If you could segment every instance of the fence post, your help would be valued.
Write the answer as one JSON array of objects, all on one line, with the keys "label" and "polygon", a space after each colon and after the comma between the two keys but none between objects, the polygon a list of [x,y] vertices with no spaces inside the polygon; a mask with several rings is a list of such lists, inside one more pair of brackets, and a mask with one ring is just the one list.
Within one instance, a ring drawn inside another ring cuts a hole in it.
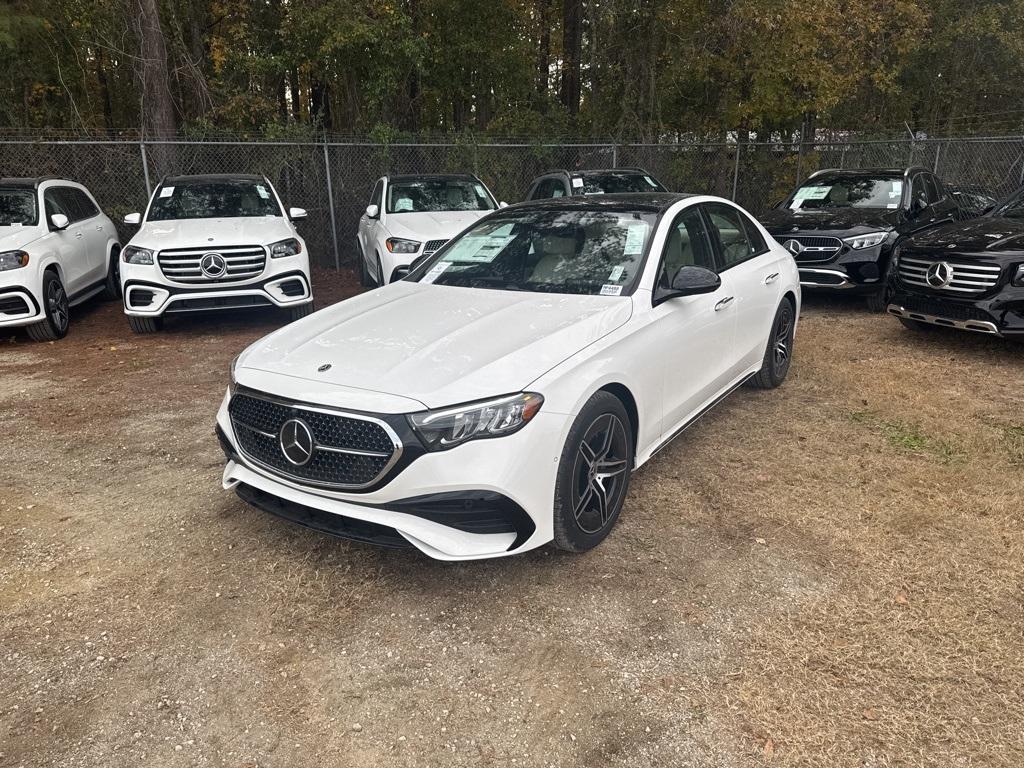
[{"label": "fence post", "polygon": [[936,142],[936,153],[933,171],[938,176],[939,168],[939,163],[941,154],[942,146],[942,142]]},{"label": "fence post", "polygon": [[845,166],[845,157],[847,149],[846,145],[844,145],[841,151],[840,163],[839,168],[844,170]]},{"label": "fence post", "polygon": [[803,139],[802,136],[798,144],[798,148],[795,184],[799,185],[802,178],[802,173],[803,143]]},{"label": "fence post", "polygon": [[612,168],[617,168],[617,144],[611,144],[612,160]]},{"label": "fence post", "polygon": [[152,191],[150,177],[148,169],[147,155],[145,147],[144,141],[140,140],[139,144],[141,156],[141,160],[144,174],[144,178],[147,191],[147,199],[152,196]]},{"label": "fence post", "polygon": [[736,203],[738,188],[738,181],[740,158],[741,143],[737,141],[736,145],[734,169],[731,200]]},{"label": "fence post", "polygon": [[335,265],[335,270],[340,270],[340,259],[338,247],[332,184],[329,157],[328,145],[325,140],[323,147],[323,151],[330,218],[333,249]]}]

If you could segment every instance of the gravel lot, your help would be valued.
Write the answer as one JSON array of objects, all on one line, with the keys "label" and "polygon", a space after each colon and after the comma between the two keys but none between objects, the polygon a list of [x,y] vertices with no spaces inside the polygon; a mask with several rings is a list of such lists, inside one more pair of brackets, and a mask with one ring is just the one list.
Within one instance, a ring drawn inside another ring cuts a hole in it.
[{"label": "gravel lot", "polygon": [[[450,565],[431,561],[413,551],[380,550],[327,538],[260,513],[219,488],[222,457],[211,429],[233,355],[285,319],[272,313],[180,321],[159,336],[133,337],[115,304],[94,304],[77,310],[67,340],[40,345],[8,332],[0,347],[0,766],[725,766],[1019,766],[1024,764],[1024,389],[1024,348],[965,334],[912,335],[891,318],[866,314],[859,303],[810,299],[805,305],[790,379],[776,392],[739,391],[637,474],[619,526],[602,546],[583,557],[542,550],[507,560]],[[357,290],[350,273],[317,275],[320,306]]]}]

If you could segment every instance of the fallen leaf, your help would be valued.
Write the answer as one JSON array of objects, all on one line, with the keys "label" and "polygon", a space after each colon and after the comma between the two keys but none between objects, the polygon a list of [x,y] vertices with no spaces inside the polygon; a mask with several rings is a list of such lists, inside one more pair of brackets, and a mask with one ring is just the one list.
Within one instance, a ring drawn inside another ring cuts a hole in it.
[{"label": "fallen leaf", "polygon": [[765,757],[771,758],[774,754],[775,748],[773,739],[769,737],[766,740],[763,745],[763,753]]},{"label": "fallen leaf", "polygon": [[909,602],[907,597],[904,592],[898,592],[894,599],[897,604],[902,605],[907,605]]},{"label": "fallen leaf", "polygon": [[868,720],[874,721],[877,720],[877,716],[873,709],[869,708],[863,709],[863,717]]}]

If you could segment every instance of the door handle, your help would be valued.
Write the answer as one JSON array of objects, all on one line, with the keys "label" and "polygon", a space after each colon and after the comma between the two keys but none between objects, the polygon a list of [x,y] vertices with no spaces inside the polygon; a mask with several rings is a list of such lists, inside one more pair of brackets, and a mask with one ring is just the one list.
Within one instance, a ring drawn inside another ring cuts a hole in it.
[{"label": "door handle", "polygon": [[764,280],[764,284],[768,285],[776,281],[780,276],[778,272],[767,275]]},{"label": "door handle", "polygon": [[83,235],[81,232],[77,232],[75,235],[75,237],[79,239],[83,237]]},{"label": "door handle", "polygon": [[724,309],[731,305],[735,298],[731,296],[722,299],[716,304],[714,308],[716,312]]},{"label": "door handle", "polygon": [[97,225],[97,228],[96,226],[97,231],[103,231],[104,228],[103,225]]}]

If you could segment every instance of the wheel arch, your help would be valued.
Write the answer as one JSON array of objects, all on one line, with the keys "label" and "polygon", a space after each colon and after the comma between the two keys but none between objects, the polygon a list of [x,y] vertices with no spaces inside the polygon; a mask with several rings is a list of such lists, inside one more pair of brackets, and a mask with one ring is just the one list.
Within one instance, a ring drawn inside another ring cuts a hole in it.
[{"label": "wheel arch", "polygon": [[634,452],[637,447],[639,428],[639,414],[635,397],[627,386],[618,382],[611,382],[602,386],[597,392],[607,392],[617,398],[623,405],[629,418],[631,427],[631,434]]}]

